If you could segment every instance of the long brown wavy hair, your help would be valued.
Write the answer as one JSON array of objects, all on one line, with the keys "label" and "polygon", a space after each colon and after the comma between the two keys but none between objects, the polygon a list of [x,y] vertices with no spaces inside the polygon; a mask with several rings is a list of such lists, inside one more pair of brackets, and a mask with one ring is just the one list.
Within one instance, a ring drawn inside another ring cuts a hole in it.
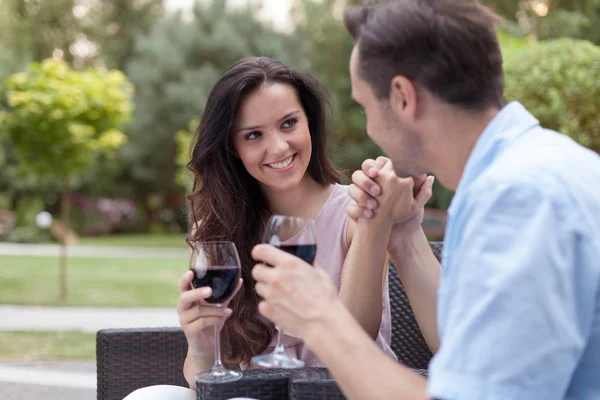
[{"label": "long brown wavy hair", "polygon": [[220,78],[211,91],[192,145],[191,161],[186,166],[194,173],[195,179],[192,192],[187,195],[193,228],[187,238],[192,242],[212,240],[232,241],[237,247],[241,261],[243,286],[230,305],[233,311],[222,330],[228,361],[250,363],[251,357],[265,352],[274,334],[273,326],[258,314],[259,297],[254,290],[255,282],[250,274],[255,261],[250,257],[252,248],[261,241],[266,220],[271,214],[265,197],[257,181],[248,173],[240,159],[235,156],[232,143],[232,130],[240,104],[250,94],[265,84],[276,83],[288,84],[294,87],[307,117],[312,144],[312,155],[306,171],[314,181],[324,186],[339,182],[341,174],[328,157],[327,118],[331,103],[327,90],[318,80],[308,74],[266,57],[253,57],[239,60]]}]

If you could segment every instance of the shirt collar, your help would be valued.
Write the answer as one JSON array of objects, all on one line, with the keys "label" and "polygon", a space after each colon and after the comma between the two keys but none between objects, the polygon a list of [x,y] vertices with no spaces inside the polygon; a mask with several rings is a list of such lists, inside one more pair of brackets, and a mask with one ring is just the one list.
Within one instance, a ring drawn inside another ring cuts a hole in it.
[{"label": "shirt collar", "polygon": [[539,125],[539,121],[530,113],[517,101],[513,101],[503,107],[497,115],[491,120],[482,133],[476,143],[469,157],[464,170],[453,200],[448,211],[451,215],[457,206],[458,201],[457,197],[488,167],[498,154],[502,152],[506,145],[511,142],[524,133]]}]

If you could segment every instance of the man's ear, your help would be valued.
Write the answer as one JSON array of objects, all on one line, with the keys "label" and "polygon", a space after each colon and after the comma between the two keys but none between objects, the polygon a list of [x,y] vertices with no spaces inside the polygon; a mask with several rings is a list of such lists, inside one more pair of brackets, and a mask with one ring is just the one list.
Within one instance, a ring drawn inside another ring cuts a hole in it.
[{"label": "man's ear", "polygon": [[417,102],[418,98],[417,93],[417,88],[411,80],[402,75],[398,75],[393,77],[390,83],[390,107],[397,113],[411,119],[415,117],[417,109]]}]

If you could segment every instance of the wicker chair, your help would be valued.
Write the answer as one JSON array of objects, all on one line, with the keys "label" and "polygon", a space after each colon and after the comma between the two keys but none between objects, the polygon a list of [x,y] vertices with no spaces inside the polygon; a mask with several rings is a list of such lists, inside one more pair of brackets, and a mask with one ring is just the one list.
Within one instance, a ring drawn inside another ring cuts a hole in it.
[{"label": "wicker chair", "polygon": [[[147,328],[142,329],[110,329],[100,330],[97,334],[96,350],[97,368],[97,400],[120,400],[137,388],[160,384],[167,384],[188,387],[182,372],[183,364],[187,350],[186,340],[180,328]],[[432,356],[421,334],[395,269],[391,267],[389,280],[392,317],[392,348],[397,355],[400,362],[413,369],[426,369]],[[433,252],[439,259],[442,243],[431,243]]]}]

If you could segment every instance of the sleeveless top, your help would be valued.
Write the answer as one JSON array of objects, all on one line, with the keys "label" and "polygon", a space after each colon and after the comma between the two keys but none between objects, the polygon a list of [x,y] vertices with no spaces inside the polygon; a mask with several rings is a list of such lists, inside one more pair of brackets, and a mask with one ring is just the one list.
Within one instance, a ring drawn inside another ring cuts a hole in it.
[{"label": "sleeveless top", "polygon": [[[345,210],[352,200],[347,193],[347,186],[336,184],[328,198],[319,211],[315,219],[317,245],[316,262],[331,276],[338,291],[340,290],[342,268],[348,251],[347,236],[347,228],[350,219]],[[391,348],[391,315],[387,274],[386,276],[382,299],[382,315],[380,328],[376,342],[381,349],[390,357],[397,361],[396,356]],[[321,360],[297,338],[283,333],[282,342],[288,355],[304,361],[306,367],[325,367]],[[276,336],[265,352],[269,353],[273,351],[276,341]]]}]

